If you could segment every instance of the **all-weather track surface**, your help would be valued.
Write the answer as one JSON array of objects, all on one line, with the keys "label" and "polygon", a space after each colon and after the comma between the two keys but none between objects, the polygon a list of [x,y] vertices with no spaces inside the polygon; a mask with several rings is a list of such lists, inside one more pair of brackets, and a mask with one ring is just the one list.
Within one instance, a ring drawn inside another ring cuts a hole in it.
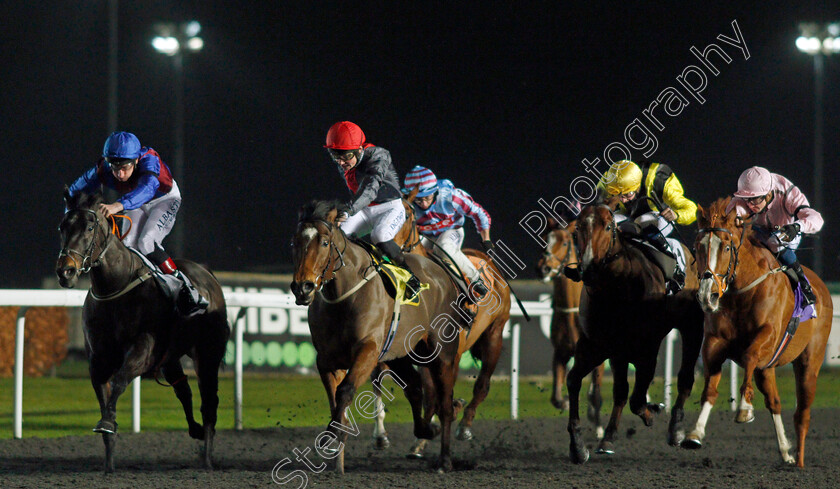
[{"label": "all-weather track surface", "polygon": [[[300,478],[281,485],[272,481],[272,467],[288,456],[293,462],[276,473],[281,478],[298,469],[307,473],[307,487],[338,488],[538,488],[561,487],[592,488],[620,487],[625,488],[732,488],[836,487],[840,478],[840,409],[814,410],[806,447],[806,469],[781,465],[770,415],[764,410],[757,411],[753,424],[735,425],[733,413],[719,408],[711,416],[703,449],[693,451],[666,446],[665,437],[668,418],[661,414],[652,428],[643,427],[641,421],[626,412],[614,455],[592,455],[588,463],[578,466],[569,462],[565,417],[516,421],[478,421],[474,424],[476,439],[467,442],[453,441],[456,471],[440,475],[430,469],[429,460],[409,460],[404,457],[413,439],[410,425],[391,425],[389,429],[392,445],[387,451],[372,450],[369,424],[362,425],[359,437],[349,437],[346,458],[347,474],[339,477],[328,469],[316,474],[295,459],[294,448],[301,452],[309,448],[308,458],[317,465],[322,461],[311,449],[321,428],[269,429],[219,432],[216,439],[215,472],[199,469],[198,444],[184,432],[120,434],[116,455],[117,473],[107,475],[102,472],[103,445],[99,435],[46,439],[0,440],[0,488],[119,488],[199,487],[203,488],[302,487]],[[792,412],[783,412],[788,438],[794,440]],[[440,444],[436,440],[426,451],[431,460],[437,454]],[[587,444],[594,453],[594,431],[587,431]],[[693,423],[697,412],[690,412],[687,417]]]}]

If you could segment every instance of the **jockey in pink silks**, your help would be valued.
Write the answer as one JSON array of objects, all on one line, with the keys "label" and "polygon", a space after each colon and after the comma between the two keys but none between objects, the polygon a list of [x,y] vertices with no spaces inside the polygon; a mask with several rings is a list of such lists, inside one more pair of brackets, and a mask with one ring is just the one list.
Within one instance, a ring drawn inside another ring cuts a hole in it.
[{"label": "jockey in pink silks", "polygon": [[774,253],[781,264],[796,272],[807,305],[815,303],[815,296],[804,274],[795,252],[799,245],[802,234],[814,234],[820,231],[824,222],[820,213],[811,208],[806,197],[793,183],[781,175],[772,173],[762,167],[755,166],[744,171],[739,177],[738,188],[726,210],[728,214],[735,207],[738,215],[745,219],[752,219],[752,227],[755,235]]}]

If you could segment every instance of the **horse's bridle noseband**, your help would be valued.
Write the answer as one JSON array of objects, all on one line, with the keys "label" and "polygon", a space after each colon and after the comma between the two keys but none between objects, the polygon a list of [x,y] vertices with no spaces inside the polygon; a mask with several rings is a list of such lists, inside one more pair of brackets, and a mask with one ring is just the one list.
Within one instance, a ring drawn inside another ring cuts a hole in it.
[{"label": "horse's bridle noseband", "polygon": [[[742,247],[745,228],[742,231],[738,246],[736,247],[730,245],[730,256],[726,274],[717,274],[712,270],[709,269],[708,254],[707,252],[706,269],[701,277],[708,274],[708,278],[713,278],[718,286],[721,297],[729,288],[729,286],[736,278],[740,247]],[[698,238],[701,234],[708,233],[717,233],[719,232],[728,234],[732,239],[735,235],[729,229],[721,227],[708,227],[698,229]],[[698,266],[698,277],[700,275]]]},{"label": "horse's bridle noseband", "polygon": [[[316,224],[320,223],[326,226],[329,232],[329,242],[330,250],[327,262],[322,271],[316,278],[316,290],[320,289],[323,285],[335,279],[337,272],[346,265],[343,258],[344,253],[347,247],[347,240],[344,236],[344,250],[339,250],[335,244],[333,239],[334,231],[334,225],[322,219],[309,220],[299,221],[299,226],[306,224]],[[333,258],[332,250],[335,250],[337,257]],[[329,270],[331,274],[330,278],[325,278]],[[335,266],[337,262],[341,264],[336,268]]]},{"label": "horse's bridle noseband", "polygon": [[[112,241],[109,234],[107,234],[103,231],[98,219],[98,215],[95,211],[88,209],[74,209],[67,212],[64,219],[72,212],[79,212],[92,214],[94,217],[94,223],[96,227],[94,231],[94,235],[85,253],[64,246],[59,252],[58,259],[66,256],[71,259],[78,270],[83,274],[89,272],[92,268],[100,265],[102,257],[110,247]],[[92,257],[94,251],[94,247],[97,245],[96,240],[97,231],[101,231],[103,236],[103,243],[99,244],[101,249],[95,260]],[[77,260],[72,256],[73,252],[81,258],[81,267]]]},{"label": "horse's bridle noseband", "polygon": [[572,241],[576,240],[576,236],[573,232],[570,240],[567,240],[561,247],[561,251],[564,247],[566,250],[565,256],[562,260],[555,254],[547,248],[543,251],[543,257],[547,259],[549,258],[553,258],[559,262],[559,266],[551,268],[550,273],[556,274],[566,266],[570,262],[572,255],[571,251],[572,249]]}]

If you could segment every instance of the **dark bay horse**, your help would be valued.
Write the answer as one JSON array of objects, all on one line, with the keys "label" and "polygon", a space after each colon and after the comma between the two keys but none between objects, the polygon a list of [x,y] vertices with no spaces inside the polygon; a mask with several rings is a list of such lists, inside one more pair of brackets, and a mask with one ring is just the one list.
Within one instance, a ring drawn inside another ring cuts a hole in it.
[{"label": "dark bay horse", "polygon": [[[481,367],[473,387],[473,398],[464,408],[462,417],[454,435],[460,440],[469,440],[473,438],[472,425],[478,407],[486,398],[490,389],[490,380],[498,363],[503,345],[503,330],[510,316],[510,289],[501,271],[488,255],[478,250],[466,248],[462,251],[472,260],[482,274],[486,285],[490,290],[487,296],[476,304],[475,315],[469,329],[462,329],[459,336],[459,355],[469,351],[475,359],[480,361]],[[422,245],[416,223],[416,215],[412,204],[418,189],[416,188],[403,200],[407,219],[395,239],[405,252],[428,256],[429,251]],[[416,440],[410,451],[409,456],[420,457],[428,440],[420,438]],[[434,412],[433,396],[425,395],[425,419],[430,422]],[[384,413],[375,426],[374,439],[378,442],[385,436]],[[421,369],[421,375],[427,390],[433,389],[427,369]],[[465,402],[459,399],[455,404],[460,408]]]},{"label": "dark bay horse", "polygon": [[[752,241],[749,223],[741,222],[734,209],[729,213],[724,212],[731,198],[723,198],[713,203],[708,209],[698,208],[699,233],[695,242],[700,282],[698,299],[705,313],[705,339],[702,351],[705,381],[701,412],[694,428],[683,443],[686,448],[699,448],[705,435],[705,428],[711,409],[717,398],[722,363],[730,358],[744,368],[745,374],[740,389],[741,402],[735,421],[741,423],[754,421],[752,376],[765,398],[765,405],[772,415],[780,454],[783,461],[803,468],[805,440],[810,421],[810,408],[815,395],[817,378],[824,359],[833,313],[832,299],[823,281],[809,269],[803,267],[817,298],[815,306],[817,317],[801,322],[792,337],[786,335],[787,325],[794,309],[794,295],[789,280],[770,251],[762,245]],[[798,443],[795,461],[789,453],[791,446],[786,436],[781,416],[781,404],[775,378],[775,368],[792,362],[795,376],[797,402],[794,420]]]},{"label": "dark bay horse", "polygon": [[583,208],[577,220],[577,244],[582,253],[580,268],[585,286],[581,298],[581,335],[576,346],[575,363],[567,378],[570,401],[568,429],[570,436],[570,456],[573,463],[585,463],[589,455],[584,443],[579,420],[579,394],[582,377],[609,358],[614,378],[613,396],[614,405],[605,434],[597,449],[597,453],[612,453],[622,410],[627,401],[629,387],[627,379],[628,364],[636,366],[634,389],[629,399],[631,411],[639,416],[648,427],[652,424],[660,406],[646,402],[646,394],[654,375],[660,343],[672,328],[679,329],[682,339],[682,361],[678,376],[678,392],[668,429],[668,444],[678,445],[683,436],[684,403],[690,394],[694,379],[694,367],[702,343],[703,313],[695,299],[698,284],[693,263],[689,263],[685,288],[673,296],[666,296],[664,274],[637,247],[628,245],[618,231],[612,209],[606,205],[591,205]]},{"label": "dark bay horse", "polygon": [[[553,311],[550,327],[550,338],[554,351],[552,362],[553,385],[550,401],[554,407],[562,411],[569,409],[569,401],[564,396],[563,390],[567,373],[567,365],[573,355],[580,334],[579,321],[579,307],[582,288],[582,283],[571,280],[562,273],[565,267],[572,263],[577,263],[579,259],[575,245],[573,235],[577,221],[572,221],[564,228],[552,219],[548,221],[549,231],[543,237],[546,243],[546,247],[536,265],[537,275],[545,282],[553,281],[552,307]],[[588,397],[589,405],[586,416],[595,424],[597,437],[602,439],[604,431],[600,421],[600,409],[602,404],[601,385],[604,372],[604,363],[593,369]]]},{"label": "dark bay horse", "polygon": [[336,472],[344,473],[344,447],[349,431],[357,435],[352,415],[355,407],[357,415],[373,419],[379,412],[371,392],[359,393],[371,402],[351,405],[357,390],[367,380],[379,362],[387,363],[391,376],[397,379],[412,407],[416,437],[430,439],[436,434],[422,415],[423,389],[420,375],[411,364],[428,367],[436,395],[436,410],[441,420],[441,436],[440,471],[451,470],[451,423],[454,416],[452,395],[460,358],[458,344],[459,330],[466,324],[450,305],[457,300],[457,294],[444,271],[430,260],[414,255],[406,256],[407,263],[422,282],[431,287],[421,293],[419,305],[402,305],[400,320],[389,350],[384,350],[395,305],[373,267],[372,259],[366,248],[350,240],[336,224],[336,203],[313,202],[301,208],[297,230],[293,238],[294,280],[290,286],[298,304],[309,305],[308,316],[311,335],[317,354],[316,363],[330,403],[331,419],[321,452],[322,456],[336,459]]},{"label": "dark bay horse", "polygon": [[[208,270],[190,261],[176,260],[177,264],[210,303],[206,313],[187,319],[181,319],[140,258],[132,252],[112,233],[107,220],[97,209],[102,200],[101,194],[88,195],[81,193],[72,198],[65,189],[66,212],[60,224],[61,249],[55,270],[62,287],[73,288],[81,274],[90,273],[91,285],[83,307],[84,328],[91,381],[100,406],[101,418],[93,430],[102,434],[105,447],[105,471],[113,472],[117,428],[116,415],[117,399],[136,376],[161,372],[168,383],[172,385],[185,413],[191,437],[204,441],[203,465],[212,470],[212,451],[218,404],[218,372],[230,333],[224,297],[220,285]],[[180,362],[184,354],[193,359],[201,397],[202,425],[196,422],[193,414],[192,393]]]}]

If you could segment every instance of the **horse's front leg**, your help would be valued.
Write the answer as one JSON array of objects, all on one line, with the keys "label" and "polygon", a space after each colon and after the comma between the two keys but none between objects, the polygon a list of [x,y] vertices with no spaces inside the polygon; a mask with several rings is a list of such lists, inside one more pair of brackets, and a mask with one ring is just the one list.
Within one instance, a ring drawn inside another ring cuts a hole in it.
[{"label": "horse's front leg", "polygon": [[456,430],[456,438],[460,440],[469,440],[473,438],[473,433],[471,428],[478,406],[486,399],[490,389],[490,379],[496,368],[502,349],[502,330],[507,318],[498,318],[495,323],[491,326],[492,330],[486,332],[479,340],[481,368],[474,385],[472,399],[465,409],[461,421]]},{"label": "horse's front leg", "polygon": [[[116,368],[110,365],[108,361],[97,355],[90,355],[89,368],[91,382],[94,390],[100,407],[101,419],[106,419],[107,412],[108,401],[111,396],[111,388],[109,380]],[[105,457],[104,470],[109,473],[114,472],[115,468],[113,455],[116,443],[116,433],[117,425],[114,419],[112,429],[107,430],[101,430],[99,425],[93,430],[101,433],[105,447]]]},{"label": "horse's front leg", "polygon": [[435,385],[437,396],[437,413],[441,423],[441,449],[438,466],[438,472],[450,472],[453,467],[451,453],[451,426],[454,419],[453,393],[455,382],[457,378],[460,355],[457,350],[457,338],[455,344],[444,345],[444,349],[430,366],[430,372]]},{"label": "horse's front leg", "polygon": [[[102,416],[93,431],[102,433],[106,448],[106,471],[113,472],[114,468],[113,449],[116,443],[117,424],[116,417],[116,407],[119,397],[125,390],[128,384],[136,377],[147,371],[152,365],[152,353],[154,342],[153,338],[149,334],[141,336],[125,355],[122,364],[110,379],[109,394],[102,410]],[[93,383],[99,397],[99,391],[96,387],[96,383]]]},{"label": "horse's front leg", "polygon": [[[428,367],[418,367],[423,387],[423,399],[424,419],[434,431],[436,435],[440,430],[440,425],[432,422],[436,413],[437,395],[437,391],[429,369]],[[419,459],[423,458],[423,452],[429,440],[422,438],[416,438],[406,457]]]},{"label": "horse's front leg", "polygon": [[[373,444],[373,448],[377,450],[384,450],[390,447],[390,441],[384,425],[385,416],[385,408],[380,389],[374,389],[376,415],[374,421],[374,428],[372,436]],[[371,381],[374,382],[378,379],[383,371],[383,365],[379,364],[374,369],[371,375]]]},{"label": "horse's front leg", "polygon": [[605,431],[601,423],[600,413],[602,402],[601,386],[605,368],[604,362],[593,370],[591,376],[591,382],[588,394],[588,399],[587,418],[594,424],[596,431],[596,438],[601,439],[604,437]]},{"label": "horse's front leg", "polygon": [[[700,315],[699,321],[691,324],[681,330],[682,346],[682,359],[680,369],[678,373],[678,393],[672,409],[667,436],[667,443],[672,446],[679,446],[685,438],[684,419],[684,406],[686,401],[690,396],[694,382],[694,370],[699,353],[702,346],[703,334],[702,315]],[[670,382],[670,378],[665,381]]]},{"label": "horse's front leg", "polygon": [[579,398],[582,380],[594,368],[605,360],[603,356],[595,352],[585,337],[581,337],[576,346],[574,365],[567,375],[566,383],[569,394],[569,419],[567,429],[570,435],[570,458],[573,463],[580,464],[585,463],[589,457],[589,452],[585,445],[581,431],[579,411]]},{"label": "horse's front leg", "polygon": [[618,428],[624,407],[627,401],[629,392],[629,384],[627,379],[628,363],[622,360],[611,359],[610,363],[613,376],[613,407],[607,427],[599,443],[596,453],[601,454],[614,454],[614,446],[617,436]]},{"label": "horse's front leg", "polygon": [[705,429],[712,408],[718,396],[718,385],[720,381],[722,365],[725,360],[725,350],[727,346],[720,338],[707,336],[703,344],[702,352],[704,371],[704,389],[701,398],[701,411],[693,429],[681,443],[681,448],[694,449],[701,448],[706,433]]},{"label": "horse's front leg", "polygon": [[330,423],[326,430],[338,439],[340,448],[336,456],[336,473],[344,474],[344,458],[346,442],[350,432],[358,436],[358,427],[356,419],[351,412],[349,417],[347,411],[352,402],[357,390],[370,376],[377,364],[378,350],[376,343],[371,339],[354,346],[353,363],[346,375],[335,390],[335,409]]},{"label": "horse's front leg", "polygon": [[791,445],[786,436],[781,415],[781,401],[778,392],[775,376],[775,368],[763,370],[755,370],[756,383],[759,390],[763,395],[765,399],[765,405],[771,414],[777,438],[778,448],[783,462],[790,464],[794,464],[795,460],[789,453]]},{"label": "horse's front leg", "polygon": [[553,376],[552,392],[550,401],[553,406],[561,411],[569,409],[569,401],[564,397],[563,388],[567,373],[567,365],[574,352],[574,339],[571,333],[569,326],[573,320],[569,318],[570,314],[567,315],[555,309],[553,314],[551,326],[551,338],[553,346],[552,370]]},{"label": "horse's front leg", "polygon": [[[744,370],[744,378],[740,388],[740,399],[739,408],[735,418],[735,423],[751,423],[755,418],[753,402],[754,396],[754,390],[752,384],[753,376],[761,356],[761,349],[770,344],[773,349],[776,342],[770,340],[773,332],[773,326],[764,323],[752,343],[742,355],[741,360]],[[769,350],[771,356],[774,350]]]}]

